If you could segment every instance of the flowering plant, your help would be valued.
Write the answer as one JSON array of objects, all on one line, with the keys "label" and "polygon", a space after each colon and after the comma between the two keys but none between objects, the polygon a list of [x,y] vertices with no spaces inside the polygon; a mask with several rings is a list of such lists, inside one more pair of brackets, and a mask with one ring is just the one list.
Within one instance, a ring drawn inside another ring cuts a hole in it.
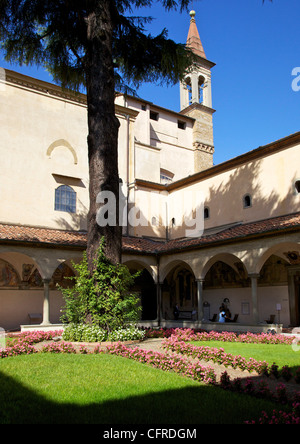
[{"label": "flowering plant", "polygon": [[198,381],[202,381],[209,384],[216,384],[216,375],[213,369],[209,367],[203,367],[198,364],[200,363],[193,363],[187,359],[175,355],[169,356],[163,353],[157,352],[150,350],[144,350],[137,347],[133,348],[130,348],[121,343],[117,343],[106,347],[109,354],[121,356],[141,362],[166,371],[173,371]]},{"label": "flowering plant", "polygon": [[200,346],[196,346],[179,340],[175,335],[170,338],[164,339],[163,344],[162,342],[163,347],[174,352],[184,354],[200,360],[211,361],[218,364],[222,364],[227,367],[230,366],[234,368],[239,368],[242,370],[246,370],[250,372],[254,371],[259,374],[263,374],[269,366],[266,362],[257,361],[251,357],[248,362],[243,356],[235,356],[225,352],[223,348],[215,348]]}]

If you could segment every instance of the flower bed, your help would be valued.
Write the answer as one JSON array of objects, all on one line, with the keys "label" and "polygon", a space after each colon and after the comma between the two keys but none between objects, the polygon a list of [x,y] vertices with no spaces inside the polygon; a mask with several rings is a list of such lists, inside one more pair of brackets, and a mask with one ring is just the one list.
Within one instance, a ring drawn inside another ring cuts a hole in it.
[{"label": "flower bed", "polygon": [[179,338],[184,341],[204,341],[237,342],[246,343],[269,344],[281,344],[292,345],[296,337],[294,336],[288,336],[277,334],[273,335],[273,334],[260,333],[262,334],[246,333],[239,334],[232,332],[217,332],[213,331],[209,332],[197,332],[192,329],[181,329],[178,328],[165,337],[169,337],[175,335]]},{"label": "flower bed", "polygon": [[[153,366],[164,371],[171,371],[204,383],[216,385],[216,373],[211,367],[201,366],[198,361],[194,362],[187,358],[177,355],[170,356],[163,353],[144,350],[137,347],[131,348],[119,342],[102,348],[98,346],[91,351],[86,346],[75,347],[70,343],[51,342],[41,347],[40,352],[45,353],[78,353],[82,354],[93,353],[107,353],[120,356]],[[263,412],[258,424],[300,424],[300,392],[295,393],[293,397],[289,397],[285,385],[279,383],[274,394],[263,381],[256,386],[250,378],[243,382],[239,377],[231,381],[228,374],[224,372],[221,377],[220,386],[224,389],[259,397],[267,398],[282,404],[288,404],[292,406],[292,413],[274,411],[274,415],[270,418]],[[50,341],[63,332],[51,331],[47,332],[35,331],[12,335],[13,345],[0,351],[0,358],[10,357],[20,355],[38,353],[33,344],[44,341]],[[206,347],[197,347],[179,340],[183,338],[190,338],[195,332],[177,329],[169,339],[165,339],[164,343],[178,352],[189,350],[189,356],[199,358],[197,348],[209,349]],[[232,365],[235,357],[225,354],[223,350],[216,349],[219,353],[215,353],[217,363]],[[242,364],[242,368],[259,370],[264,367],[264,363],[258,363],[254,360]],[[247,424],[255,424],[255,421],[247,421]],[[239,359],[235,364],[243,362]],[[207,350],[202,351],[205,355]]]},{"label": "flower bed", "polygon": [[253,425],[258,424],[295,424],[300,424],[300,404],[299,402],[295,402],[292,407],[292,411],[293,412],[289,413],[282,411],[278,411],[274,410],[272,415],[273,416],[269,417],[266,412],[262,412],[262,414],[261,418],[259,418],[258,422],[252,421],[248,421],[244,423]]},{"label": "flower bed", "polygon": [[17,334],[9,335],[10,341],[12,345],[4,348],[0,349],[0,358],[3,358],[20,355],[37,353],[36,348],[32,345],[43,341],[47,341],[51,340],[58,335],[62,334],[62,331],[50,331],[46,332],[40,331],[33,331]]},{"label": "flower bed", "polygon": [[224,349],[220,348],[221,349],[202,346],[197,346],[178,340],[178,336],[172,336],[166,339],[162,343],[163,347],[174,352],[184,354],[198,360],[211,361],[217,364],[234,367],[234,369],[238,368],[242,370],[246,370],[250,372],[254,371],[259,374],[263,374],[267,372],[268,366],[266,362],[257,361],[252,358],[248,361],[241,356],[235,356],[231,354],[225,353]]},{"label": "flower bed", "polygon": [[121,343],[117,343],[106,347],[108,353],[128,358],[143,363],[147,364],[165,371],[172,371],[191,378],[198,381],[201,381],[208,384],[216,384],[216,375],[213,369],[209,367],[203,367],[198,364],[200,363],[193,363],[189,360],[179,356],[169,356],[159,352],[155,352],[151,350],[144,350],[137,347],[133,348],[130,348]]}]

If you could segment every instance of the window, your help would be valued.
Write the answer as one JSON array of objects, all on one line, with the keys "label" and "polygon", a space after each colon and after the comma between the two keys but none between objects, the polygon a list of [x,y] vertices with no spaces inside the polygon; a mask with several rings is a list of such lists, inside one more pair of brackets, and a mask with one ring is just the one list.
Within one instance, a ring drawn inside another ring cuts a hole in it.
[{"label": "window", "polygon": [[150,111],[150,119],[153,120],[158,121],[159,117],[159,113],[152,111]]},{"label": "window", "polygon": [[185,82],[185,86],[188,92],[188,102],[190,106],[192,103],[192,93],[191,80],[188,76],[188,78],[186,78]]},{"label": "window", "polygon": [[184,130],[185,130],[186,126],[186,123],[182,121],[179,121],[178,119],[178,128]]},{"label": "window", "polygon": [[204,210],[204,219],[209,219],[210,215],[210,209],[207,207],[205,207]]},{"label": "window", "polygon": [[174,217],[173,217],[171,221],[172,228],[173,227],[177,226],[176,225],[176,221]]},{"label": "window", "polygon": [[204,100],[204,93],[205,81],[204,77],[199,77],[199,103],[202,104]]},{"label": "window", "polygon": [[169,171],[164,169],[160,169],[160,183],[164,185],[168,185],[169,184],[173,181],[174,175],[173,173]]},{"label": "window", "polygon": [[252,206],[252,199],[250,195],[248,194],[244,196],[243,200],[243,204],[244,208],[248,208]]},{"label": "window", "polygon": [[160,176],[160,180],[161,184],[167,185],[172,182],[172,178],[168,177],[167,175],[161,174]]},{"label": "window", "polygon": [[76,213],[76,193],[71,187],[66,185],[62,185],[55,190],[55,211],[62,211],[70,213]]},{"label": "window", "polygon": [[300,180],[297,180],[295,183],[295,188],[297,193],[300,193]]}]

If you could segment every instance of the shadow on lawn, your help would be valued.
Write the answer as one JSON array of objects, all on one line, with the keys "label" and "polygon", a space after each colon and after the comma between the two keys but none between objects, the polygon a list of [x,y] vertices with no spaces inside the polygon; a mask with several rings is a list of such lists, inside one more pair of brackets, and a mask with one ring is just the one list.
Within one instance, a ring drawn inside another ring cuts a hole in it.
[{"label": "shadow on lawn", "polygon": [[[205,386],[201,385],[137,396],[133,396],[120,400],[111,400],[100,403],[80,405],[69,403],[57,403],[47,399],[17,382],[12,378],[0,372],[0,423],[5,424],[153,424],[239,424],[245,421],[258,418],[262,410],[271,412],[276,405],[269,402],[247,396],[229,392],[212,386]],[[51,387],[51,376],[49,382]]]}]

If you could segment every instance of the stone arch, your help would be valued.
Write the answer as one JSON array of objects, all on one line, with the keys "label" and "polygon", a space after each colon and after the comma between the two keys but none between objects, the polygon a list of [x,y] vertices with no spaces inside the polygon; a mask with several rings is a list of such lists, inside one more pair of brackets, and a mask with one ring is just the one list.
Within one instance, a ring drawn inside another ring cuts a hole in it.
[{"label": "stone arch", "polygon": [[69,142],[64,139],[59,139],[51,144],[48,148],[47,151],[47,155],[50,159],[52,152],[56,149],[54,148],[60,147],[62,146],[67,148],[71,153],[73,157],[74,161],[74,164],[78,164],[78,158],[75,150],[71,145]]},{"label": "stone arch", "polygon": [[139,293],[142,308],[141,317],[141,321],[154,321],[157,317],[157,276],[155,272],[151,266],[142,260],[136,259],[126,259],[123,263],[132,271],[136,271],[141,270],[141,274],[136,278],[133,290]]},{"label": "stone arch", "polygon": [[6,287],[13,288],[17,288],[19,287],[21,283],[21,279],[19,274],[15,267],[12,264],[12,263],[0,257],[0,288]]},{"label": "stone arch", "polygon": [[180,311],[180,316],[187,315],[187,319],[191,319],[191,313],[197,308],[197,285],[195,279],[195,275],[191,266],[186,262],[182,260],[174,260],[165,266],[162,273],[160,274],[162,305],[162,314],[164,319],[169,320],[174,320],[174,307],[177,305]]},{"label": "stone arch", "polygon": [[179,259],[177,260],[175,259],[168,263],[163,267],[160,269],[160,273],[159,280],[162,284],[169,273],[171,271],[179,266],[182,266],[187,268],[188,269],[195,275],[195,273],[193,267],[187,261]]},{"label": "stone arch", "polygon": [[54,271],[50,282],[50,288],[53,289],[57,289],[57,286],[64,288],[70,287],[74,285],[74,281],[71,278],[75,277],[75,273],[73,269],[69,264],[68,261],[65,261],[60,263]]},{"label": "stone arch", "polygon": [[[14,246],[5,250],[1,249],[0,256],[0,303],[1,307],[0,316],[0,323],[1,327],[7,330],[16,330],[20,329],[20,325],[25,325],[31,322],[29,315],[33,313],[38,313],[38,320],[34,320],[34,323],[41,321],[41,317],[43,300],[43,283],[37,263],[31,256],[14,250]],[[6,265],[3,270],[2,264]],[[9,282],[7,276],[11,279]]]},{"label": "stone arch", "polygon": [[29,287],[33,288],[42,287],[42,283],[41,270],[38,264],[35,259],[31,256],[20,252],[13,251],[13,249],[8,251],[0,253],[0,259],[8,262],[15,270],[19,277],[19,285],[23,287]]},{"label": "stone arch", "polygon": [[206,76],[205,76],[201,73],[199,73],[198,78],[199,97],[199,103],[203,103],[204,101],[204,90],[206,83]]},{"label": "stone arch", "polygon": [[[60,250],[50,249],[46,252],[44,249],[15,246],[2,246],[0,252],[0,257],[7,258],[11,257],[13,262],[18,264],[16,267],[21,277],[22,274],[22,267],[21,263],[26,263],[26,261],[33,263],[38,270],[42,278],[50,280],[57,267],[63,262],[68,261],[68,264],[71,268],[71,261],[77,262],[82,260],[82,255],[74,256],[74,252],[61,252]],[[5,259],[9,261],[11,259]]]},{"label": "stone arch", "polygon": [[152,278],[155,284],[156,282],[157,284],[157,273],[155,269],[155,268],[145,261],[141,259],[137,258],[131,259],[133,258],[124,259],[122,263],[130,268],[139,270],[144,268],[148,271]]},{"label": "stone arch", "polygon": [[224,263],[231,267],[235,272],[239,274],[242,272],[241,265],[243,266],[244,270],[244,271],[248,276],[248,271],[245,265],[241,259],[237,256],[231,253],[220,253],[215,255],[206,261],[202,269],[201,276],[201,280],[204,280],[206,275],[212,266],[219,261]]},{"label": "stone arch", "polygon": [[296,242],[282,242],[272,246],[267,249],[265,249],[263,253],[259,256],[255,265],[255,273],[259,273],[267,260],[273,255],[278,256],[287,261],[293,266],[293,262],[297,262],[297,259],[293,260],[292,254],[298,254],[298,259],[300,262],[300,244]]}]

